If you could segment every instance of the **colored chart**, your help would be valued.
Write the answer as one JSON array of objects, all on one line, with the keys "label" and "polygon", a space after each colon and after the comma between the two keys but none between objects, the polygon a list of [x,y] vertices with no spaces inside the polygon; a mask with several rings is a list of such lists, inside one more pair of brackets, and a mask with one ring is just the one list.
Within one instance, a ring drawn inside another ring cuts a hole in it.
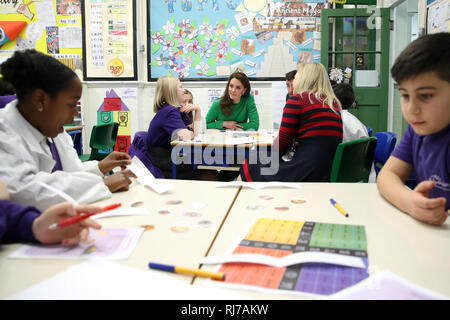
[{"label": "colored chart", "polygon": [[330,295],[355,284],[368,277],[367,242],[364,226],[320,223],[269,219],[258,219],[246,236],[234,250],[232,254],[245,253],[262,254],[277,257],[281,257],[295,253],[308,251],[332,253],[351,256],[361,257],[366,265],[366,269],[319,263],[311,263],[299,264],[281,268],[258,264],[240,263],[228,263],[221,266],[219,271],[226,274],[226,283],[277,290],[286,290],[294,292],[303,292],[321,295]]}]

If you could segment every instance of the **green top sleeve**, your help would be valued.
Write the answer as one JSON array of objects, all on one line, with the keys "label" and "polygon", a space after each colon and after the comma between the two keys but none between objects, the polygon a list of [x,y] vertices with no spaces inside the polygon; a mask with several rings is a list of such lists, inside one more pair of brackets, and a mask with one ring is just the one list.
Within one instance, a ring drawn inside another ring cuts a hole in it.
[{"label": "green top sleeve", "polygon": [[240,102],[232,106],[232,112],[230,116],[226,116],[221,112],[220,107],[220,99],[213,102],[213,103],[205,118],[207,126],[207,129],[223,129],[223,121],[235,121],[239,124],[242,125],[244,130],[253,130],[257,131],[259,128],[259,117],[258,113],[253,96],[250,95],[246,97],[242,97]]},{"label": "green top sleeve", "polygon": [[239,122],[237,123],[243,126],[243,130],[253,130],[257,131],[259,128],[259,116],[254,99],[255,98],[251,95],[250,94],[244,102],[246,111],[247,111],[248,123],[246,118],[244,122]]}]

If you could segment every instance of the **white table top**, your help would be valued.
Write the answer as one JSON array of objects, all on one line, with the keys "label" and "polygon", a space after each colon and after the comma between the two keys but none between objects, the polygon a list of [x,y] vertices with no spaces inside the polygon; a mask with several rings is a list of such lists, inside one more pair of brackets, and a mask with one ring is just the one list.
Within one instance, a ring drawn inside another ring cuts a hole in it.
[{"label": "white table top", "polygon": [[[375,272],[387,269],[425,288],[450,296],[450,256],[448,252],[450,245],[450,219],[438,227],[422,223],[395,209],[380,196],[375,184],[339,183],[300,183],[302,189],[273,188],[256,190],[245,188],[215,188],[217,182],[169,180],[175,188],[166,194],[158,195],[152,191],[136,184],[127,192],[115,193],[112,198],[97,204],[104,205],[120,201],[125,208],[137,201],[142,201],[151,214],[147,216],[117,217],[98,220],[104,227],[139,227],[143,225],[155,225],[154,230],[144,232],[136,248],[128,260],[113,262],[147,271],[149,261],[198,268],[200,257],[224,255],[241,236],[244,229],[259,218],[270,218],[344,224],[364,225],[367,234],[369,271]],[[0,245],[0,299],[5,299],[74,265],[79,264],[83,260],[9,259],[9,255],[19,248],[20,244]],[[238,290],[226,290],[238,296],[243,294],[255,299],[296,299],[300,296],[279,295]],[[172,224],[179,221],[191,222],[192,227],[187,233],[177,233],[170,230]],[[346,219],[328,201],[332,197],[351,215]],[[195,228],[195,222],[202,219],[212,220],[213,224],[210,228]],[[198,219],[183,215],[187,210],[200,212],[204,215]],[[177,274],[169,274],[188,284],[194,277]],[[295,197],[305,197],[307,201],[303,204],[295,204],[289,201]],[[195,202],[207,203],[206,208],[196,209],[191,205]],[[248,210],[247,205],[263,205],[264,210]],[[168,200],[182,200],[181,204],[170,206],[164,203]],[[156,212],[161,209],[173,210],[171,215],[161,215]],[[207,280],[195,277],[194,286],[202,285]],[[290,207],[287,211],[273,210],[276,206]],[[202,269],[215,271],[215,266],[203,265]],[[260,195],[269,195],[274,198],[270,200],[260,199]]]},{"label": "white table top", "polygon": [[228,147],[235,146],[248,148],[255,146],[271,146],[276,135],[273,131],[241,131],[225,130],[207,129],[205,134],[200,134],[192,140],[188,141],[172,141],[170,145],[185,146],[197,146]]}]

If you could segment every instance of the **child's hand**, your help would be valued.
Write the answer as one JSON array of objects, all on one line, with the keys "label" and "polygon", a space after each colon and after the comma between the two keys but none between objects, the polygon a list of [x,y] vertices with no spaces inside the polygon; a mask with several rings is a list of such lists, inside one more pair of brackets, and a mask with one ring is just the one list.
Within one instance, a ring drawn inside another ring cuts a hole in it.
[{"label": "child's hand", "polygon": [[126,153],[113,151],[113,152],[109,154],[106,158],[100,161],[98,165],[100,170],[103,174],[105,174],[109,172],[116,167],[121,166],[122,170],[126,168],[127,165],[131,164],[131,157]]},{"label": "child's hand", "polygon": [[0,182],[0,200],[10,200],[10,196],[6,186],[1,180]]},{"label": "child's hand", "polygon": [[135,177],[136,179],[136,175],[130,170],[122,170],[124,171],[117,172],[112,175],[108,176],[104,178],[104,182],[111,192],[122,191],[124,191],[128,190],[129,186],[132,182],[130,178],[128,177]]},{"label": "child's hand", "polygon": [[415,218],[419,220],[430,224],[437,225],[442,225],[445,221],[447,217],[447,213],[445,209],[446,200],[444,197],[436,198],[428,198],[429,191],[435,186],[435,182],[431,181],[423,181],[419,183],[413,191],[413,195],[411,200],[409,214]]},{"label": "child's hand", "polygon": [[51,207],[42,213],[39,217],[35,219],[32,225],[32,230],[36,239],[42,243],[49,244],[61,243],[64,245],[74,245],[81,241],[85,241],[88,235],[88,228],[100,229],[102,227],[98,223],[91,219],[87,219],[66,227],[50,230],[49,226],[62,220],[76,216],[81,213],[97,213],[102,212],[102,208],[100,207],[90,205],[76,206],[74,207],[70,202],[65,202]]}]

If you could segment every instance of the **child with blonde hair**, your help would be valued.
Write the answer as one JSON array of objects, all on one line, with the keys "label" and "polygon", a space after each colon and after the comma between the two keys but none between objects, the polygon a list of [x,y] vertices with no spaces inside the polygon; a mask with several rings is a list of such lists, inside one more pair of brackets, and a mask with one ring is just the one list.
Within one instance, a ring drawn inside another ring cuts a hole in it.
[{"label": "child with blonde hair", "polygon": [[[342,142],[343,133],[342,129],[341,106],[333,91],[327,72],[321,64],[315,63],[298,64],[297,72],[294,81],[294,95],[288,99],[283,111],[283,115],[278,137],[274,141],[272,152],[279,152],[278,158],[288,151],[295,140],[297,146],[293,158],[288,162],[280,160],[278,168],[274,168],[273,172],[267,174],[268,170],[263,170],[267,165],[249,163],[251,157],[241,166],[240,178],[245,181],[295,181],[324,182],[329,181],[333,159],[338,144]],[[272,154],[272,161],[276,155]]]}]

